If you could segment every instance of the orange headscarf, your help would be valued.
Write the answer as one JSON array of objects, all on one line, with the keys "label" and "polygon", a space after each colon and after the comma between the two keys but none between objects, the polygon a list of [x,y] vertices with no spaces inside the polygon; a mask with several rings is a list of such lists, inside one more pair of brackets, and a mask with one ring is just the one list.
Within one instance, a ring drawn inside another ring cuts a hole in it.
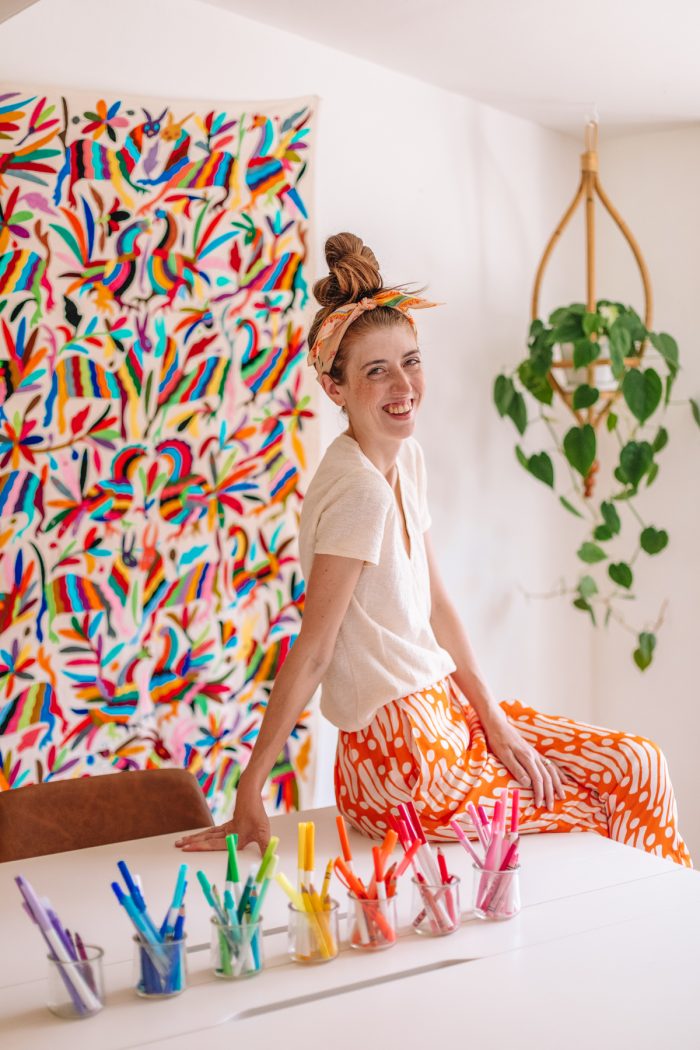
[{"label": "orange headscarf", "polygon": [[364,298],[355,303],[349,303],[333,311],[322,323],[313,346],[309,349],[308,364],[315,366],[319,379],[322,374],[329,372],[343,337],[351,324],[365,312],[380,306],[398,310],[406,316],[415,332],[416,324],[408,311],[414,309],[429,308],[440,304],[392,289],[379,292],[373,296]]}]

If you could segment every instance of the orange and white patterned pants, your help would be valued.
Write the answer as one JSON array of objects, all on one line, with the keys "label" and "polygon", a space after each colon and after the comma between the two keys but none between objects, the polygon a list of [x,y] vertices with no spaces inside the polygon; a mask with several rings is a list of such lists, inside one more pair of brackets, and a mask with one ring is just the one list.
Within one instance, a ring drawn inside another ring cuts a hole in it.
[{"label": "orange and white patterned pants", "polygon": [[[371,837],[382,838],[387,828],[387,814],[401,802],[414,801],[426,833],[434,841],[450,841],[456,837],[448,822],[455,818],[469,835],[475,834],[466,810],[468,802],[483,806],[491,818],[494,803],[503,788],[520,786],[500,761],[489,751],[481,722],[450,677],[427,689],[393,701],[380,708],[368,728],[355,732],[340,731],[335,768],[335,791],[338,808],[355,828]],[[523,833],[592,831],[690,867],[691,857],[678,831],[676,804],[665,759],[659,748],[647,739],[537,712],[517,702],[505,702],[501,705],[509,720],[542,756],[555,760],[568,776],[563,800],[555,799],[553,812],[534,805],[532,789],[520,787],[520,828]]]}]

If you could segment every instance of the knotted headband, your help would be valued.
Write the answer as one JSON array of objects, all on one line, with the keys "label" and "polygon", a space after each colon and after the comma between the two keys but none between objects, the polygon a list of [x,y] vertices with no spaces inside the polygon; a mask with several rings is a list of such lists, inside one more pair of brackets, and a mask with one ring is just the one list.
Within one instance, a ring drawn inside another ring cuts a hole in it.
[{"label": "knotted headband", "polygon": [[415,309],[430,308],[441,304],[412,295],[389,289],[381,291],[370,297],[365,297],[357,302],[347,304],[333,311],[324,321],[320,327],[314,344],[310,349],[307,360],[309,365],[313,365],[316,369],[319,380],[321,375],[330,371],[341,342],[349,326],[364,313],[380,306],[395,309],[404,314],[415,332],[416,324],[408,311]]}]

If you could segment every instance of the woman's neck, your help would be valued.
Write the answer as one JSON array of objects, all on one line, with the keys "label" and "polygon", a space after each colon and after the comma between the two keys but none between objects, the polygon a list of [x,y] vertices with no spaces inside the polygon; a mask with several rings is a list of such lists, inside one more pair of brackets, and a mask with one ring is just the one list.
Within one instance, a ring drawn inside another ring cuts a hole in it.
[{"label": "woman's neck", "polygon": [[346,434],[357,442],[363,453],[384,476],[391,485],[394,481],[396,463],[403,439],[378,442],[354,431],[352,425],[348,423]]}]

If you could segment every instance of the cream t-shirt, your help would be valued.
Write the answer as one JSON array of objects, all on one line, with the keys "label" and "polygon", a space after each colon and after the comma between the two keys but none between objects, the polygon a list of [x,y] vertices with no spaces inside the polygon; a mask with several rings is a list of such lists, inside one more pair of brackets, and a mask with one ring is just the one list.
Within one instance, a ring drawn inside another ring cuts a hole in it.
[{"label": "cream t-shirt", "polygon": [[390,484],[351,437],[343,433],[330,445],[311,482],[303,504],[300,526],[300,560],[305,579],[309,578],[315,553],[337,555],[362,560],[364,565],[339,632],[331,663],[322,681],[321,710],[340,729],[354,731],[368,726],[377,710],[386,703],[432,685],[456,669],[450,654],[439,646],[431,628],[429,575],[423,535],[430,525],[423,454],[417,442],[412,437],[403,441],[397,461],[399,486],[410,543],[410,557],[406,549],[400,510]]}]

